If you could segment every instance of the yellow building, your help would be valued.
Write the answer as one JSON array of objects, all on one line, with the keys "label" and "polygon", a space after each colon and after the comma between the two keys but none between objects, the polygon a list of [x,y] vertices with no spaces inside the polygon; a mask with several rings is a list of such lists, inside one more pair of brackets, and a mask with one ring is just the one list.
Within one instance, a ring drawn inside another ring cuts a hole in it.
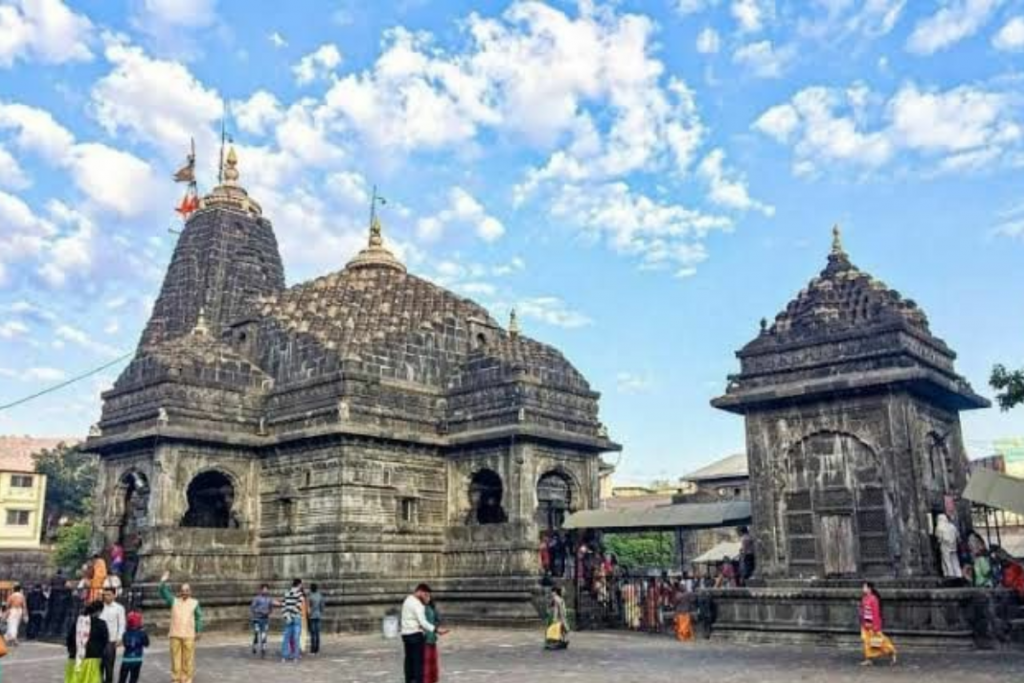
[{"label": "yellow building", "polygon": [[0,551],[40,549],[46,488],[46,476],[35,472],[31,453],[42,448],[53,447],[52,441],[18,437],[0,436]]},{"label": "yellow building", "polygon": [[46,484],[46,476],[38,473],[0,470],[0,550],[13,549],[34,549],[40,547]]}]

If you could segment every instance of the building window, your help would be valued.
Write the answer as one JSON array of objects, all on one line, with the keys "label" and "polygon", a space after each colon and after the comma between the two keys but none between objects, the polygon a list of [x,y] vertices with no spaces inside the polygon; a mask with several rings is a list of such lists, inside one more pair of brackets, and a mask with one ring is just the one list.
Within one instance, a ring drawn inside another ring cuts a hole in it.
[{"label": "building window", "polygon": [[401,524],[405,525],[414,524],[416,521],[417,506],[415,498],[402,498],[400,501],[400,507],[399,512]]},{"label": "building window", "polygon": [[482,469],[472,476],[469,493],[472,510],[471,523],[486,524],[498,524],[507,522],[507,515],[502,506],[503,488],[500,476],[491,469]]},{"label": "building window", "polygon": [[28,526],[30,522],[30,516],[31,512],[28,510],[7,510],[6,515],[6,526]]},{"label": "building window", "polygon": [[31,488],[33,485],[33,476],[29,475],[11,475],[11,488]]}]

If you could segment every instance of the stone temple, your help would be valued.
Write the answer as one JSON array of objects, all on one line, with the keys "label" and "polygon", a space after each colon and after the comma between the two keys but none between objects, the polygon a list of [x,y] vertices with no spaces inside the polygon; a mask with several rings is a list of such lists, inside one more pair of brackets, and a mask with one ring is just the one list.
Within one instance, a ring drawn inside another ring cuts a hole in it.
[{"label": "stone temple", "polygon": [[855,595],[795,589],[785,592],[779,586],[856,586],[859,576],[906,588],[891,606],[893,628],[948,635],[970,629],[963,621],[971,610],[961,610],[956,593],[929,591],[940,584],[941,569],[931,541],[936,513],[954,507],[962,528],[970,524],[969,509],[959,500],[967,481],[967,464],[958,411],[989,406],[954,369],[955,352],[931,332],[927,318],[916,304],[854,266],[844,250],[837,227],[826,267],[770,324],[762,320],[760,334],[737,353],[742,368],[712,405],[745,416],[758,581],[769,593],[755,589],[722,600],[723,627],[752,628],[769,617],[782,629],[827,631],[856,623]]},{"label": "stone temple", "polygon": [[371,626],[418,581],[432,582],[452,618],[485,622],[535,619],[539,533],[559,524],[568,512],[597,506],[600,453],[616,449],[598,418],[598,394],[560,352],[497,323],[482,306],[413,275],[385,246],[377,217],[371,219],[369,245],[339,271],[288,288],[272,225],[238,181],[237,157],[229,151],[222,183],[205,196],[184,227],[134,359],[103,398],[102,419],[86,447],[101,457],[95,545],[120,540],[128,551],[137,583],[153,582],[167,568],[179,580],[189,580],[216,622],[245,618],[249,597],[262,580],[281,588],[294,576],[321,583],[334,606],[327,619],[335,629]]}]

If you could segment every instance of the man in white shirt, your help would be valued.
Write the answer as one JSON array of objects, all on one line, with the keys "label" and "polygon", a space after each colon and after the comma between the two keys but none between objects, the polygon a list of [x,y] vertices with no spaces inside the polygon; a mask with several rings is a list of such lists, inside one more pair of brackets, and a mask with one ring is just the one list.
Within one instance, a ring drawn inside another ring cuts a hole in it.
[{"label": "man in white shirt", "polygon": [[121,643],[126,627],[126,616],[124,608],[115,601],[116,593],[114,587],[107,587],[102,591],[103,608],[99,616],[106,623],[109,633],[109,640],[101,664],[103,683],[113,683],[115,666],[117,654],[117,648]]},{"label": "man in white shirt", "polygon": [[404,647],[405,657],[404,666],[406,683],[424,683],[424,665],[425,633],[434,631],[435,627],[427,621],[425,611],[425,602],[432,592],[428,584],[419,584],[413,593],[405,599],[401,612],[401,633]]}]

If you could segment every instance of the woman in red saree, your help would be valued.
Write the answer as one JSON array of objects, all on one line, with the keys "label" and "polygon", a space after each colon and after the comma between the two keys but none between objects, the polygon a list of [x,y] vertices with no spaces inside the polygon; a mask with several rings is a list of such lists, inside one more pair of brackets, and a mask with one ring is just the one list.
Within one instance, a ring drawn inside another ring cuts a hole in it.
[{"label": "woman in red saree", "polygon": [[891,641],[883,632],[883,626],[879,596],[873,584],[864,581],[860,606],[861,635],[863,644],[864,659],[861,666],[871,665],[876,658],[887,655],[891,657],[891,664],[895,665],[897,661],[896,649]]}]

